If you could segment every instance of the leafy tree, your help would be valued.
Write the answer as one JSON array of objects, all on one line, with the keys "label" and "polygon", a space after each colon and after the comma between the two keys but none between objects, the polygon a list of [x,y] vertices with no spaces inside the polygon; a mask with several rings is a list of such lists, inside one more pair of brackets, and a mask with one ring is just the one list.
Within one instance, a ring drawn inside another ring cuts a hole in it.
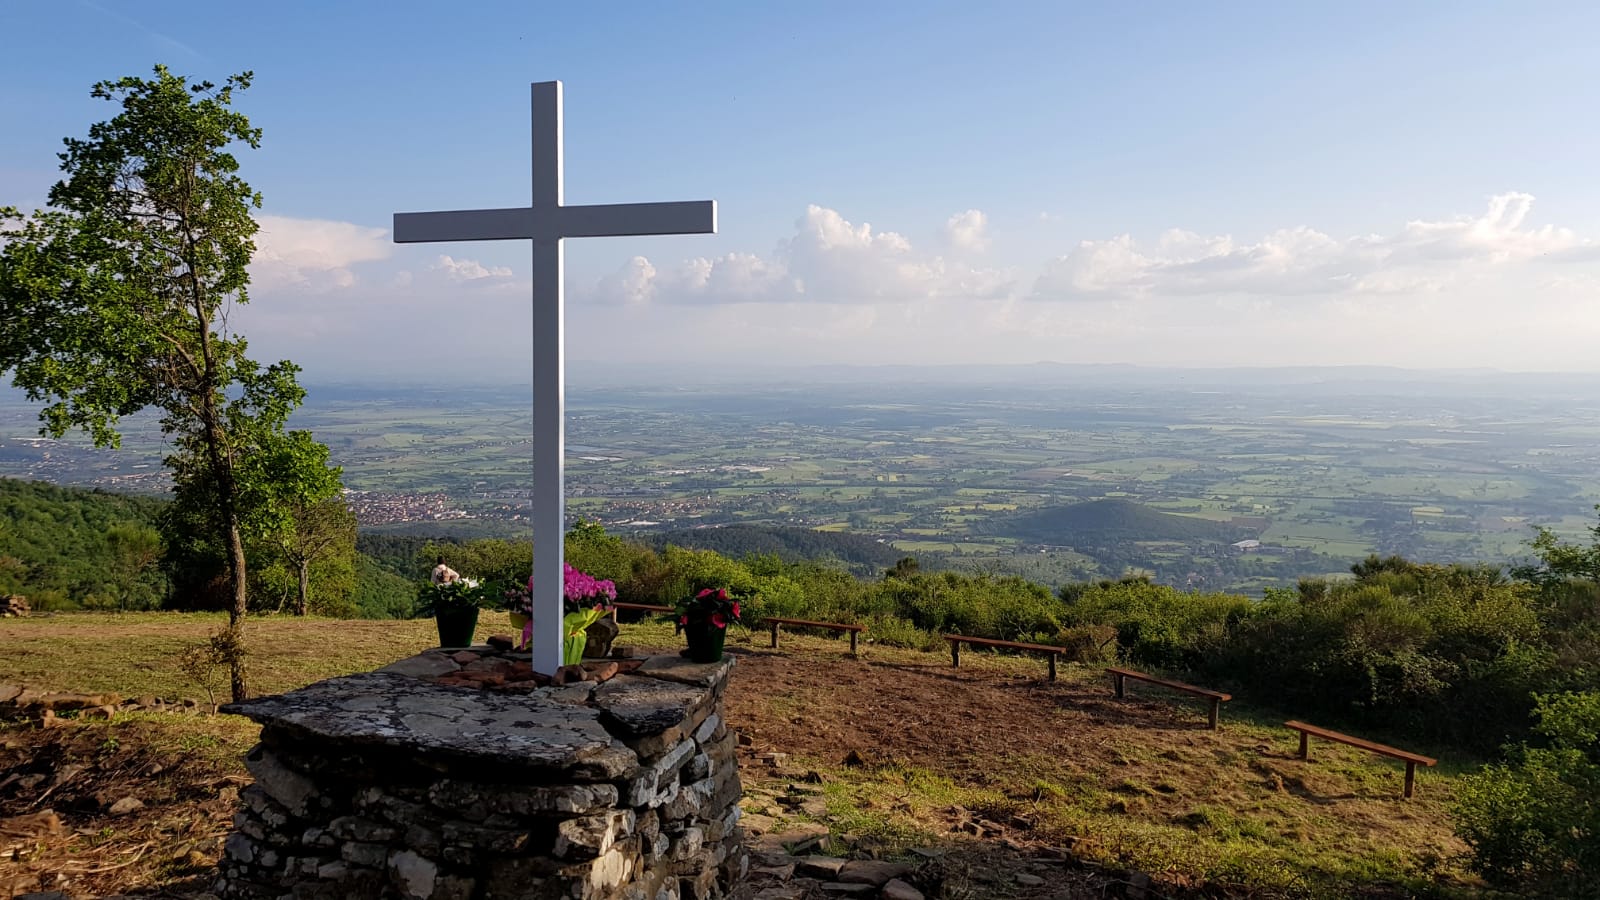
[{"label": "leafy tree", "polygon": [[313,440],[308,431],[293,431],[274,443],[273,452],[258,457],[259,463],[248,470],[272,500],[265,505],[276,512],[276,518],[266,523],[264,539],[270,543],[296,578],[297,593],[295,615],[306,616],[311,604],[311,573],[314,562],[343,560],[347,569],[355,551],[357,522],[340,493],[340,468],[328,466],[328,447]]},{"label": "leafy tree", "polygon": [[[1538,527],[1536,537],[1529,543],[1539,563],[1535,565],[1525,565],[1512,569],[1515,576],[1541,585],[1570,580],[1581,580],[1600,585],[1600,523],[1588,529],[1592,539],[1588,545],[1564,543],[1553,531],[1543,527]],[[1595,509],[1600,512],[1600,504]]]},{"label": "leafy tree", "polygon": [[161,557],[162,545],[159,533],[148,526],[125,523],[112,526],[105,535],[112,562],[112,570],[118,582],[119,606],[124,609],[149,607],[156,598],[143,577]]},{"label": "leafy tree", "polygon": [[1508,765],[1491,765],[1458,781],[1455,829],[1472,849],[1474,867],[1493,883],[1537,896],[1592,897],[1600,887],[1600,693],[1568,693],[1537,697],[1537,731],[1542,744],[1515,749]]},{"label": "leafy tree", "polygon": [[[245,304],[260,196],[240,176],[230,145],[259,146],[261,132],[231,106],[235,93],[250,86],[251,73],[230,76],[220,88],[208,81],[193,85],[159,65],[150,79],[131,77],[95,84],[91,96],[121,105],[115,117],[90,127],[87,139],[68,139],[60,160],[66,178],[50,189],[49,207],[24,219],[12,208],[0,213],[0,367],[32,400],[45,402],[42,431],[56,436],[82,428],[101,446],[118,446],[118,419],[150,405],[163,411],[162,425],[178,449],[170,459],[178,492],[201,493],[207,502],[192,507],[221,542],[230,581],[230,631],[237,646],[247,605],[245,526],[250,499],[239,470],[303,399],[291,362],[262,367],[245,356],[246,341],[226,326],[229,304]],[[230,656],[232,696],[240,700],[249,694],[240,653]]]}]

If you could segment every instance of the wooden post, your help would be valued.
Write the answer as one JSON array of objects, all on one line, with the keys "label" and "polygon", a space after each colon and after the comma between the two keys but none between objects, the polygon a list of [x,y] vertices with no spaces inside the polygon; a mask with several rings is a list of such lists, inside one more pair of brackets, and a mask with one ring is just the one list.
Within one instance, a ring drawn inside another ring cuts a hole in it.
[{"label": "wooden post", "polygon": [[1057,680],[1057,654],[1053,653],[1048,653],[1049,680],[1053,682]]},{"label": "wooden post", "polygon": [[1407,800],[1413,796],[1414,784],[1414,779],[1416,763],[1411,760],[1407,760],[1403,795]]},{"label": "wooden post", "polygon": [[1119,699],[1124,697],[1124,676],[1120,673],[1112,673],[1114,681],[1114,696]]},{"label": "wooden post", "polygon": [[1220,700],[1214,697],[1210,698],[1209,721],[1209,728],[1214,731],[1217,728]]},{"label": "wooden post", "polygon": [[1308,759],[1308,733],[1304,731],[1300,731],[1299,756],[1302,760]]},{"label": "wooden post", "polygon": [[771,630],[770,648],[775,649],[779,647],[779,632],[780,624],[775,621],[770,622]]},{"label": "wooden post", "polygon": [[959,667],[960,663],[960,641],[951,641],[952,663],[952,667]]},{"label": "wooden post", "polygon": [[859,632],[852,630],[850,633],[850,651],[853,658],[859,658],[858,647],[858,636]]}]

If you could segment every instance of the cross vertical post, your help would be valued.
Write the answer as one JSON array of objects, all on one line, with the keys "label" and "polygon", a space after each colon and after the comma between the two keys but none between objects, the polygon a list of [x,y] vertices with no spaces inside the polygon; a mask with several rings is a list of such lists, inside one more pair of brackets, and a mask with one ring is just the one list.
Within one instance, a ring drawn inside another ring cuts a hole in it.
[{"label": "cross vertical post", "polygon": [[561,81],[532,84],[532,201],[530,207],[394,214],[394,241],[400,243],[525,239],[532,241],[533,330],[532,351],[533,406],[532,567],[532,666],[540,674],[552,675],[562,663],[563,639],[564,483],[564,237],[627,236],[716,233],[716,201],[572,206],[564,205],[563,112]]},{"label": "cross vertical post", "polygon": [[[531,516],[533,548],[532,573],[532,662],[535,672],[552,673],[561,665],[564,638],[563,605],[538,602],[545,595],[564,599],[564,246],[558,229],[552,234],[534,237],[532,243],[533,317],[532,354],[533,418]],[[559,209],[563,202],[563,143],[562,86],[558,81],[532,85],[532,210]]]}]

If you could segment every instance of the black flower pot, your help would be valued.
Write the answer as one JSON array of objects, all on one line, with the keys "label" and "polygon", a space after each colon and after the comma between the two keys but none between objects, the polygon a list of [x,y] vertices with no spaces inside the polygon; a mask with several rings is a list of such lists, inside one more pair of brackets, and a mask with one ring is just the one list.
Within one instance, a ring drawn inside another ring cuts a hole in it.
[{"label": "black flower pot", "polygon": [[476,606],[458,609],[439,610],[435,615],[441,648],[460,648],[472,646],[479,610]]},{"label": "black flower pot", "polygon": [[685,655],[693,662],[702,663],[718,662],[722,659],[727,629],[718,627],[708,622],[692,623],[683,626],[688,645]]}]

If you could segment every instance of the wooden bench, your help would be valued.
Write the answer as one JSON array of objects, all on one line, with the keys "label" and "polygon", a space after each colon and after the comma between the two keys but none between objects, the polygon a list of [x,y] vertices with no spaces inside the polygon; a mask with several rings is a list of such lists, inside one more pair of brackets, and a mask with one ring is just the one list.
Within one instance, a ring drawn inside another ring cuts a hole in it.
[{"label": "wooden bench", "polygon": [[611,617],[615,622],[619,611],[623,610],[662,614],[669,614],[675,612],[674,608],[670,606],[647,604],[614,602],[611,609]]},{"label": "wooden bench", "polygon": [[947,634],[942,637],[951,644],[952,664],[955,668],[960,666],[960,645],[965,642],[969,645],[1028,651],[1046,654],[1049,668],[1049,680],[1055,681],[1057,677],[1057,657],[1064,652],[1066,648],[1055,646]]},{"label": "wooden bench", "polygon": [[1160,678],[1133,670],[1117,667],[1107,667],[1106,671],[1113,676],[1114,695],[1118,698],[1125,697],[1125,679],[1130,678],[1209,699],[1209,728],[1214,730],[1217,726],[1220,703],[1228,701],[1232,699],[1230,694],[1167,679]]},{"label": "wooden bench", "polygon": [[853,657],[859,656],[858,649],[858,635],[866,630],[866,625],[821,622],[808,620],[768,617],[763,621],[770,626],[771,636],[770,647],[774,649],[778,648],[780,625],[786,625],[849,632],[850,652]]},{"label": "wooden bench", "polygon": [[1418,763],[1432,768],[1437,763],[1436,759],[1297,721],[1288,721],[1284,727],[1300,732],[1299,755],[1300,759],[1308,759],[1308,735],[1314,735],[1332,741],[1349,745],[1377,754],[1399,759],[1406,763],[1403,797],[1409,798],[1413,797],[1415,768]]}]

